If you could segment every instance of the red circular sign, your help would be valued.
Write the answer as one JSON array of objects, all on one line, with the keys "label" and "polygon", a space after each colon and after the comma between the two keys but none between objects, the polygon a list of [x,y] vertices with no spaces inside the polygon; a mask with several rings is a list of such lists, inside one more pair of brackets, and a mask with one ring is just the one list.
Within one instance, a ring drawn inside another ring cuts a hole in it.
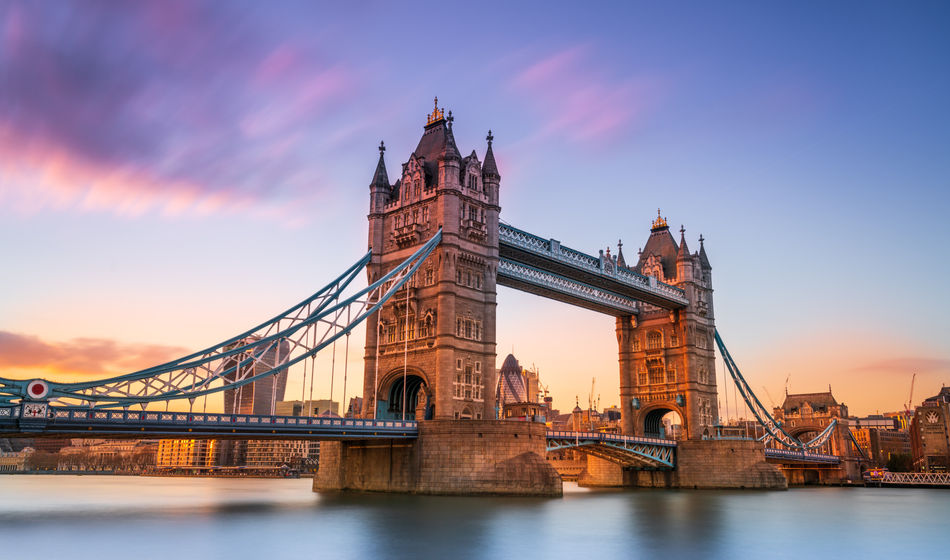
[{"label": "red circular sign", "polygon": [[30,382],[27,386],[27,392],[29,397],[35,399],[41,399],[47,396],[49,392],[49,387],[45,381],[36,379]]}]

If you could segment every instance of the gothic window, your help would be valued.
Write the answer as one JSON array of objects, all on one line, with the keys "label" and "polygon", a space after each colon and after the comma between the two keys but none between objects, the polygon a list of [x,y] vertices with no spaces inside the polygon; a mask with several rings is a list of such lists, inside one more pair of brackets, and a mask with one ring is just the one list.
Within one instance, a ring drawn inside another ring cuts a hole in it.
[{"label": "gothic window", "polygon": [[413,223],[419,223],[419,211],[420,210],[417,209],[413,210]]},{"label": "gothic window", "polygon": [[479,341],[481,340],[482,332],[482,327],[481,322],[472,318],[466,318],[458,317],[457,322],[456,337]]},{"label": "gothic window", "polygon": [[478,222],[478,209],[475,207],[470,205],[468,208],[468,217],[470,221],[474,222]]},{"label": "gothic window", "polygon": [[650,350],[657,349],[661,349],[663,341],[661,332],[656,331],[651,331],[647,336],[647,349]]},{"label": "gothic window", "polygon": [[638,374],[638,385],[647,385],[648,381],[647,374],[644,372],[642,372]]},{"label": "gothic window", "polygon": [[664,371],[662,366],[651,366],[649,369],[649,378],[650,384],[658,384],[664,382]]},{"label": "gothic window", "polygon": [[640,351],[640,341],[639,337],[635,335],[632,341],[633,351],[638,352],[636,351]]},{"label": "gothic window", "polygon": [[670,334],[670,347],[674,347],[678,346],[679,342],[678,339],[678,335],[675,331]]},{"label": "gothic window", "polygon": [[704,349],[708,348],[708,335],[706,329],[698,329],[696,336],[696,343],[699,348]]},{"label": "gothic window", "polygon": [[402,216],[399,214],[397,214],[394,220],[395,224],[394,224],[396,229],[398,229],[402,227]]},{"label": "gothic window", "polygon": [[428,286],[432,285],[434,282],[434,272],[432,268],[427,268],[425,272],[425,285]]},{"label": "gothic window", "polygon": [[458,270],[457,268],[457,282],[458,284],[462,284],[463,273],[460,267]]},{"label": "gothic window", "polygon": [[456,369],[458,370],[462,370],[463,368],[463,362],[462,358],[457,358],[456,361]]},{"label": "gothic window", "polygon": [[421,193],[421,180],[418,178],[415,182],[414,194],[416,198],[419,198]]},{"label": "gothic window", "polygon": [[422,209],[422,223],[427,224],[429,220],[429,208],[430,207],[426,206]]},{"label": "gothic window", "polygon": [[[454,397],[460,399],[473,400],[481,400],[484,387],[483,388],[481,376],[477,372],[473,373],[473,363],[466,363],[464,366],[464,373],[460,371],[456,373],[455,378]],[[480,367],[480,362],[475,362],[475,368]],[[462,358],[457,358],[457,362],[461,362]]]},{"label": "gothic window", "polygon": [[475,364],[475,371],[476,373],[480,373],[481,369],[481,363],[480,361],[476,361]]},{"label": "gothic window", "polygon": [[676,382],[676,369],[674,365],[670,365],[667,370],[666,379],[667,383],[672,383]]},{"label": "gothic window", "polygon": [[396,336],[396,330],[395,325],[387,325],[386,327],[387,339],[387,343],[391,343],[395,342]]}]

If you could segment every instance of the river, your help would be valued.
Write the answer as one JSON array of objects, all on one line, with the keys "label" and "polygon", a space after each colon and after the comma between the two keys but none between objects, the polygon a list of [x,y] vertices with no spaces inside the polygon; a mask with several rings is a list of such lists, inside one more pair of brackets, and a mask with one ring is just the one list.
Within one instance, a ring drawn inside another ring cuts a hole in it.
[{"label": "river", "polygon": [[189,559],[440,558],[544,559],[567,558],[852,558],[947,558],[950,552],[950,491],[917,489],[806,488],[780,492],[748,491],[666,491],[658,490],[590,491],[566,483],[563,499],[441,497],[368,494],[313,494],[310,480],[175,478],[53,475],[1,475],[0,480],[0,559]]}]

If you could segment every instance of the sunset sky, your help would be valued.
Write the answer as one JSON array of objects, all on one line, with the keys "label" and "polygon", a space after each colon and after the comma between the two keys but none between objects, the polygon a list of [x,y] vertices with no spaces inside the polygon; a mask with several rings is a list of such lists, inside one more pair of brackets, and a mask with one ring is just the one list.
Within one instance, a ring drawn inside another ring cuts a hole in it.
[{"label": "sunset sky", "polygon": [[[629,260],[644,243],[658,207],[695,250],[701,233],[712,265],[718,331],[764,403],[790,392],[832,391],[858,415],[901,409],[916,372],[916,403],[950,381],[950,218],[950,5],[945,2],[711,2],[466,3],[339,2],[30,2],[0,1],[0,377],[83,379],[129,372],[226,339],[308,296],[365,252],[369,188],[382,139],[391,180],[417,143],[434,97],[454,115],[458,149],[484,156],[488,128],[501,173],[502,221],[592,254],[622,239]],[[536,365],[561,410],[587,400],[593,376],[603,406],[618,403],[617,349],[612,318],[499,287],[498,365],[512,349],[524,366]],[[362,369],[362,332],[350,348],[348,397],[356,394]],[[299,398],[299,383],[291,379],[287,398]]]}]

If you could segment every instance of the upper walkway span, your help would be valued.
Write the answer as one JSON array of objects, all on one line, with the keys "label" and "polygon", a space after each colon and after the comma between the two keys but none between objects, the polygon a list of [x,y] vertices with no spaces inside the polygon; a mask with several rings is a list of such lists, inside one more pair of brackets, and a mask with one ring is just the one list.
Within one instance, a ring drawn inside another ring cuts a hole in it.
[{"label": "upper walkway span", "polygon": [[546,239],[505,224],[499,224],[499,253],[498,284],[613,315],[629,315],[638,313],[638,301],[668,309],[682,309],[690,303],[682,289],[658,281],[655,277],[642,275],[628,268],[618,265],[611,259],[602,255],[597,257],[563,246],[555,239]]}]

